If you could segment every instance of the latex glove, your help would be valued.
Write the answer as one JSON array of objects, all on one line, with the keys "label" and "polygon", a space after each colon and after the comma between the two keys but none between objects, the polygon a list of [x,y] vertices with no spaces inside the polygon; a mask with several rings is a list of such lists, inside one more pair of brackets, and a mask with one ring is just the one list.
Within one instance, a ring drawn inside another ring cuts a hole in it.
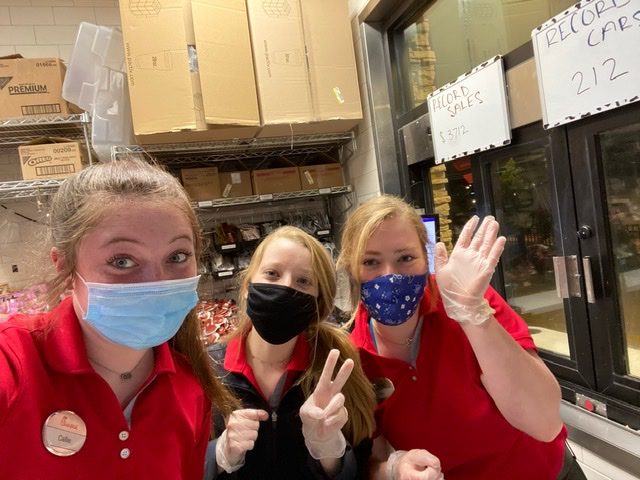
[{"label": "latex glove", "polygon": [[391,454],[387,461],[387,474],[388,480],[444,480],[439,459],[426,450],[418,449],[414,449],[409,451],[396,451]]},{"label": "latex glove", "polygon": [[506,241],[504,237],[497,237],[499,225],[492,216],[487,216],[474,235],[474,231],[479,221],[478,216],[473,216],[465,225],[449,259],[444,244],[438,242],[435,253],[436,281],[447,315],[461,323],[468,323],[476,325],[482,324],[492,316],[494,311],[484,299],[484,295],[503,250]]},{"label": "latex glove", "polygon": [[313,458],[317,460],[328,458],[341,458],[344,454],[346,447],[346,441],[341,431],[348,418],[348,414],[344,404],[345,399],[341,391],[352,371],[354,365],[353,360],[348,359],[344,362],[333,381],[331,380],[339,355],[339,350],[332,349],[328,356],[318,383],[314,391],[300,408],[300,415],[302,422],[302,431],[308,451]]},{"label": "latex glove", "polygon": [[226,428],[218,439],[216,446],[216,461],[217,465],[228,473],[232,473],[243,466],[246,452],[252,449],[258,436],[259,422],[268,419],[268,414],[265,410],[251,409],[240,409],[231,413]]}]

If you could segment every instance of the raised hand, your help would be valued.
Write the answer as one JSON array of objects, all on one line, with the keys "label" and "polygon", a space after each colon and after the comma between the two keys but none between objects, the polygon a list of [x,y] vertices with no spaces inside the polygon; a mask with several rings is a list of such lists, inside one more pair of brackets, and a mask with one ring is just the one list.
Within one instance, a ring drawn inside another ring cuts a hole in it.
[{"label": "raised hand", "polygon": [[427,451],[418,449],[408,451],[399,451],[392,453],[388,461],[387,468],[387,477],[391,480],[445,480],[442,473],[439,459]]},{"label": "raised hand", "polygon": [[229,473],[236,471],[243,465],[246,452],[254,448],[255,442],[258,436],[258,432],[260,421],[268,420],[268,414],[266,411],[257,409],[240,409],[233,412],[228,419],[226,428],[222,434],[218,439],[216,446],[216,461],[219,467]]},{"label": "raised hand", "polygon": [[436,271],[436,281],[448,316],[462,323],[466,322],[477,325],[481,324],[489,318],[494,312],[484,299],[484,294],[488,286],[505,244],[505,238],[497,236],[499,225],[492,216],[487,216],[474,235],[479,219],[475,215],[465,225],[449,259],[444,244],[440,243],[436,245],[435,261]]},{"label": "raised hand", "polygon": [[339,458],[343,456],[346,448],[346,441],[341,431],[348,418],[348,413],[344,405],[345,398],[341,391],[353,369],[353,360],[347,358],[332,381],[332,377],[339,355],[339,350],[332,349],[328,356],[318,383],[314,391],[300,408],[300,415],[302,422],[302,432],[305,439],[305,443],[312,457],[316,459],[333,458]]}]

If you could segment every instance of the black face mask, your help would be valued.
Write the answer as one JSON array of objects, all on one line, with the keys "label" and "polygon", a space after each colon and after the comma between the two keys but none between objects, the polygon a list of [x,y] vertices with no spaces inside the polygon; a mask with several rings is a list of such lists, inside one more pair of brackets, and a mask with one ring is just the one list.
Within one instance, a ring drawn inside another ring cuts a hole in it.
[{"label": "black face mask", "polygon": [[289,287],[262,283],[251,283],[248,288],[247,307],[246,312],[258,334],[267,342],[274,345],[279,345],[287,342],[304,331],[317,316],[316,298],[310,294],[304,293]]}]

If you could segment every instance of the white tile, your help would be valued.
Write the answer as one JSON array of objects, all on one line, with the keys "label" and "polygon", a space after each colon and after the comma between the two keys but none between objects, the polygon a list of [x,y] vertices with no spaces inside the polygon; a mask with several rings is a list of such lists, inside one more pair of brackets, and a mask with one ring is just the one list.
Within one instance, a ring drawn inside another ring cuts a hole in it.
[{"label": "white tile", "polygon": [[96,24],[100,25],[113,26],[120,26],[121,24],[119,9],[115,7],[111,8],[94,8],[95,12]]},{"label": "white tile", "polygon": [[14,244],[21,241],[20,230],[20,224],[17,222],[4,218],[6,219],[0,220],[0,246],[3,250],[8,246],[6,245]]},{"label": "white tile", "polygon": [[4,7],[0,6],[0,25],[10,25],[11,23],[10,17],[9,14],[9,7]]},{"label": "white tile", "polygon": [[74,26],[34,26],[36,36],[37,44],[43,45],[51,45],[74,44],[78,28],[75,24]]},{"label": "white tile", "polygon": [[54,45],[31,45],[27,46],[23,45],[16,45],[16,51],[23,55],[26,58],[58,58],[59,54],[58,47]]},{"label": "white tile", "polygon": [[6,45],[0,45],[0,56],[4,56],[11,55],[16,53],[15,47],[14,46]]},{"label": "white tile", "polygon": [[113,7],[117,5],[115,0],[74,0],[74,5],[80,7],[84,7],[88,6],[93,7]]},{"label": "white tile", "polygon": [[51,7],[10,7],[10,16],[12,25],[51,25],[54,23],[53,18],[53,13]]},{"label": "white tile", "polygon": [[58,54],[59,58],[63,60],[66,64],[68,64],[74,47],[74,45],[58,45],[58,49],[59,53]]},{"label": "white tile", "polygon": [[73,0],[31,0],[31,5],[34,6],[57,6],[59,7],[64,6],[73,6],[74,4]]},{"label": "white tile", "polygon": [[94,9],[89,7],[80,8],[78,7],[53,7],[53,14],[56,25],[73,25],[77,27],[82,21],[96,24],[96,17]]},{"label": "white tile", "polygon": [[33,26],[0,26],[0,45],[14,45],[18,44],[25,45],[32,45],[36,43],[35,35]]},{"label": "white tile", "polygon": [[583,472],[584,472],[588,480],[611,480],[610,478],[603,475],[595,470],[594,470],[587,466],[583,465],[582,466]]},{"label": "white tile", "polygon": [[379,193],[380,191],[379,179],[377,169],[366,173],[363,175],[352,178],[354,185],[359,196]]},{"label": "white tile", "polygon": [[602,477],[595,476],[593,477],[589,476],[590,480],[593,478],[599,480],[602,478],[620,480],[638,480],[638,477],[632,475],[611,464],[606,460],[585,448],[583,451],[583,464],[595,472],[602,475]]}]

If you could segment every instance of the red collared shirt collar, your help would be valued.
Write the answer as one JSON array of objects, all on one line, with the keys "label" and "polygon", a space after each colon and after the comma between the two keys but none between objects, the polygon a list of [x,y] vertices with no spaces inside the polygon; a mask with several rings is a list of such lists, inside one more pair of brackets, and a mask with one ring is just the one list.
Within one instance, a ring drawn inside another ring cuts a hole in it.
[{"label": "red collared shirt collar", "polygon": [[[64,373],[77,374],[94,372],[88,360],[83,335],[73,305],[71,297],[67,297],[50,313],[52,324],[44,340],[46,357],[49,364],[55,369]],[[164,373],[175,373],[176,369],[169,346],[166,342],[154,348],[155,359],[153,375]]]},{"label": "red collared shirt collar", "polygon": [[[246,347],[246,335],[233,337],[228,343],[224,361],[224,368],[230,372],[245,374],[246,370],[252,370],[247,360]],[[300,372],[305,371],[309,363],[310,349],[307,339],[304,335],[298,335],[292,355],[286,367],[287,372],[293,371]]]}]

